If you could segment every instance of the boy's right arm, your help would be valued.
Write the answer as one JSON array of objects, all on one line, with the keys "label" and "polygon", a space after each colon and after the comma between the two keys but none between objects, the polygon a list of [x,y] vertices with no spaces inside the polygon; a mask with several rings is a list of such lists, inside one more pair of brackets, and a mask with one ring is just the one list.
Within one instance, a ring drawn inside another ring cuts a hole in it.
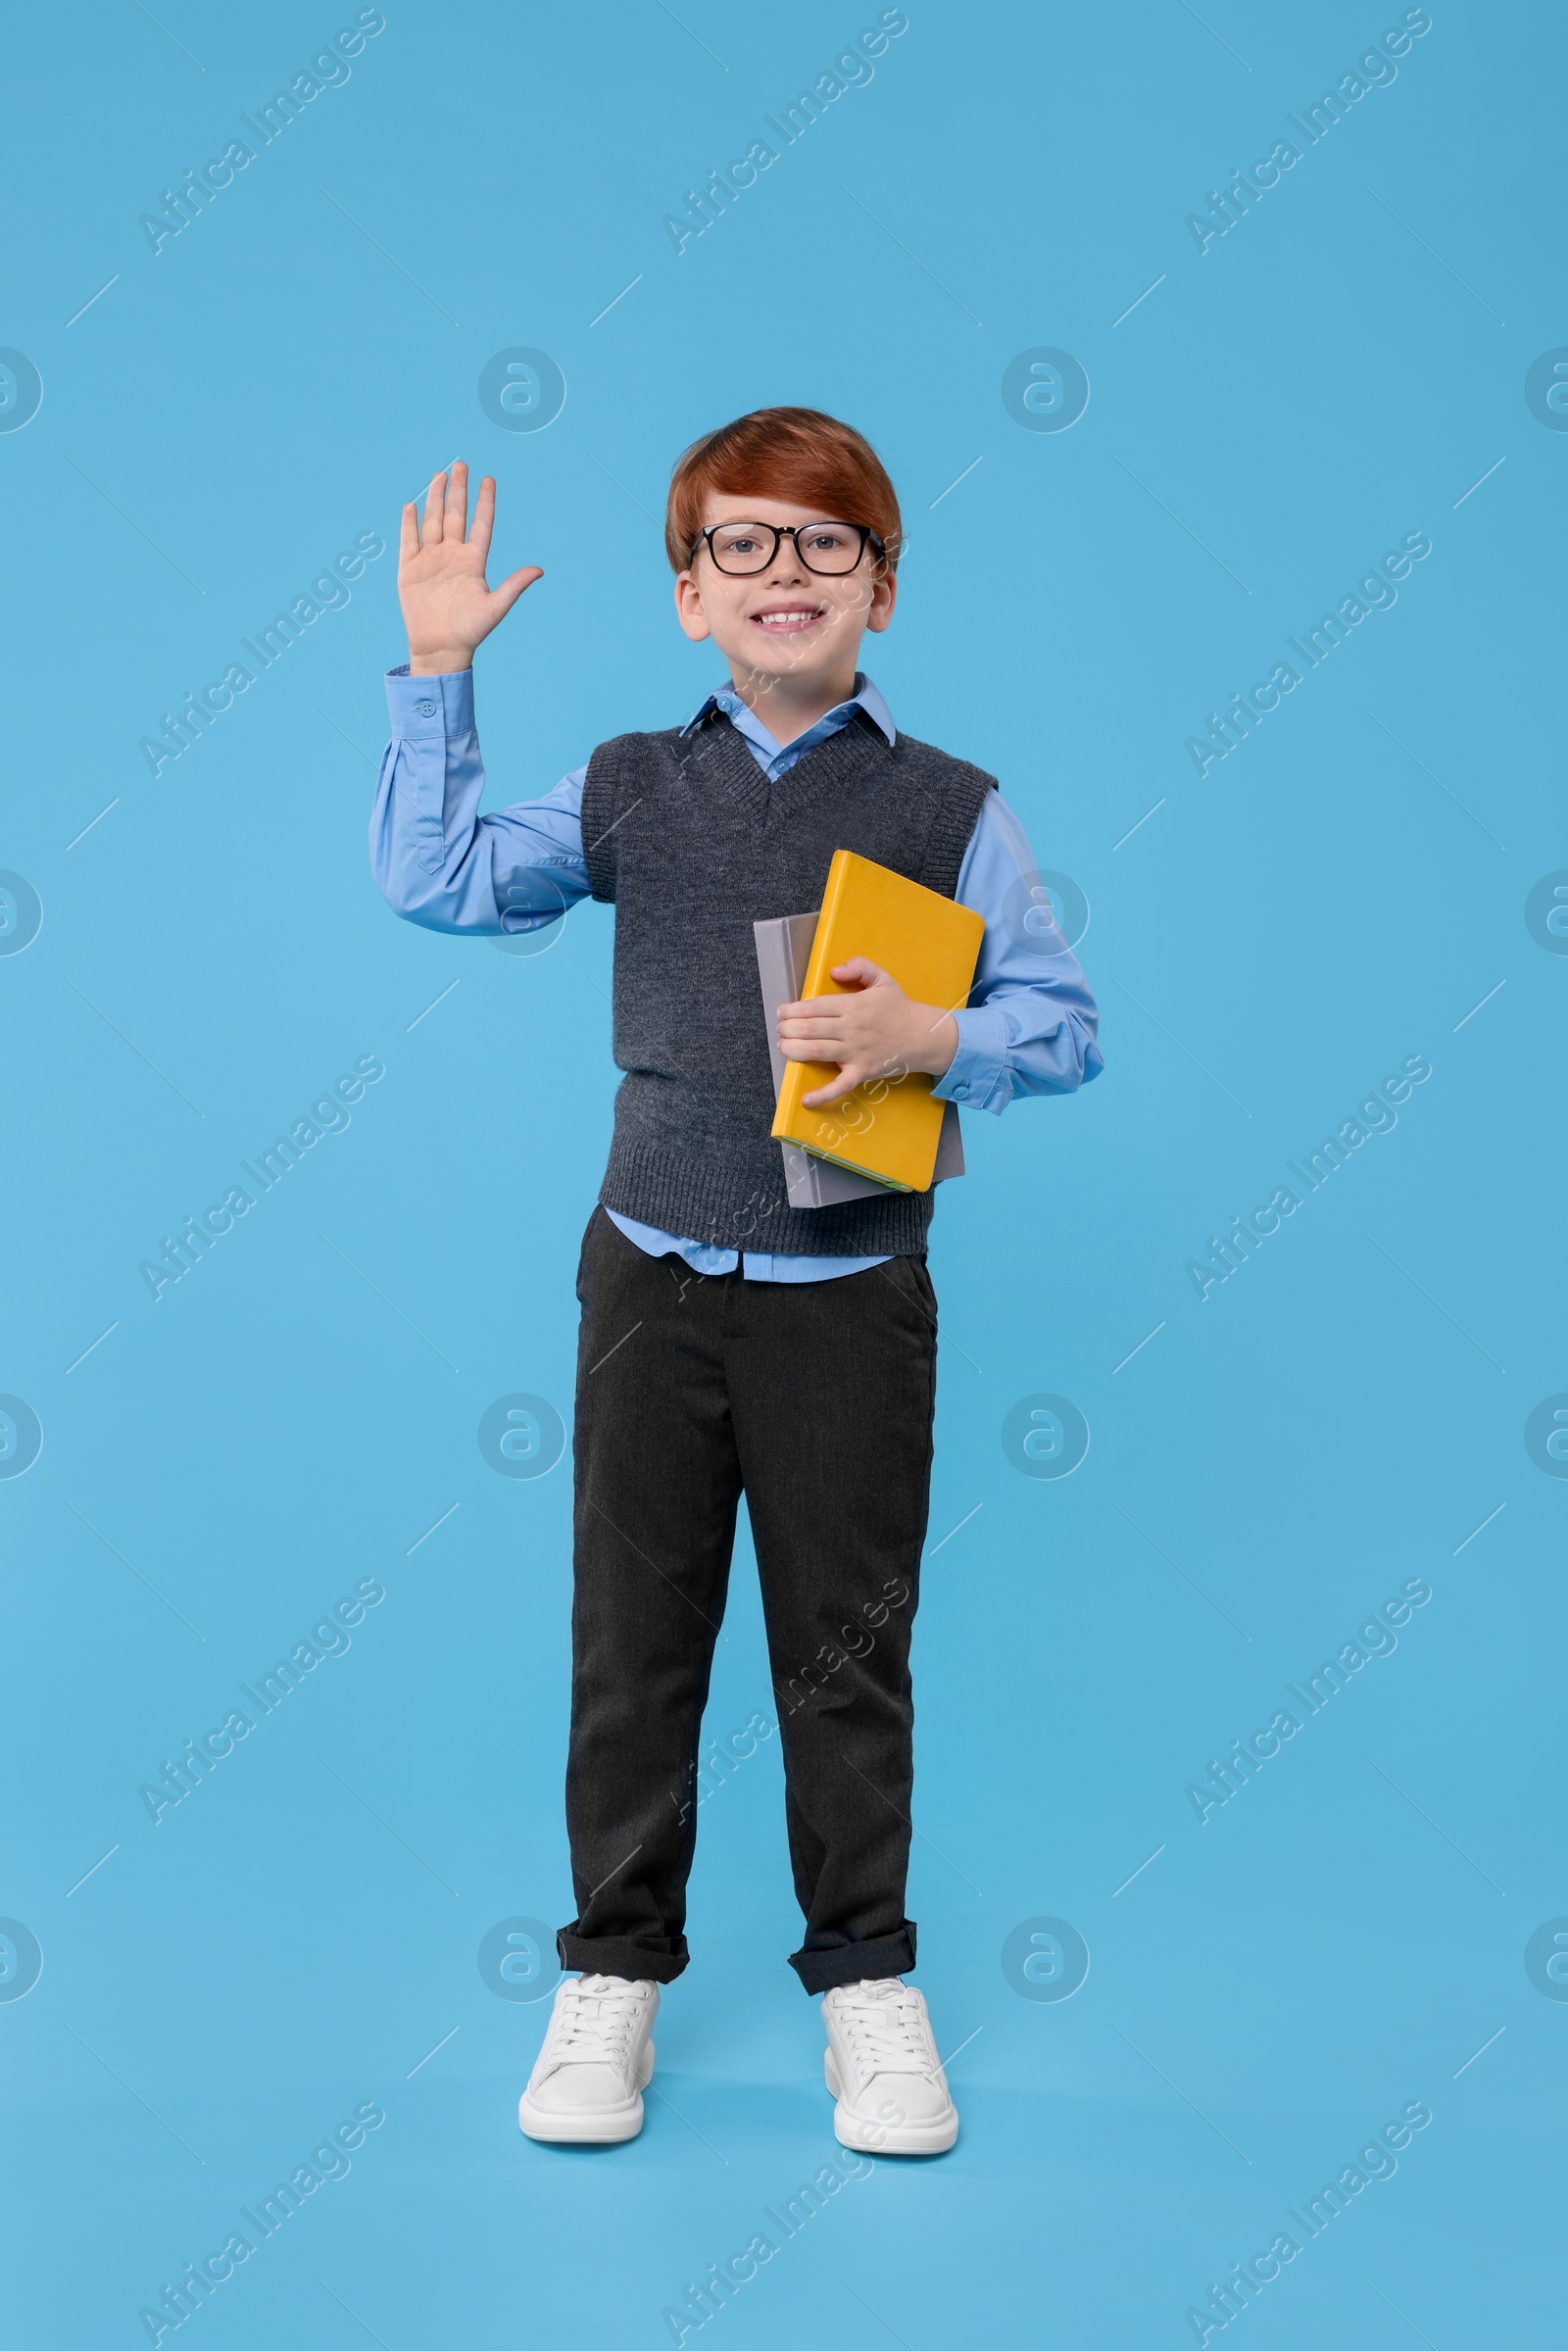
[{"label": "boy's right arm", "polygon": [[392,735],[383,757],[370,828],[371,864],[377,884],[396,911],[427,927],[448,931],[499,932],[531,929],[554,919],[589,891],[579,826],[583,770],[575,770],[542,799],[482,818],[477,811],[485,781],[473,720],[471,663],[476,648],[541,572],[526,566],[490,591],[483,574],[494,519],[495,482],[481,481],[471,531],[467,530],[466,465],[433,479],[426,501],[422,537],[413,502],[404,508],[398,586],[410,646],[410,661],[386,678]]}]

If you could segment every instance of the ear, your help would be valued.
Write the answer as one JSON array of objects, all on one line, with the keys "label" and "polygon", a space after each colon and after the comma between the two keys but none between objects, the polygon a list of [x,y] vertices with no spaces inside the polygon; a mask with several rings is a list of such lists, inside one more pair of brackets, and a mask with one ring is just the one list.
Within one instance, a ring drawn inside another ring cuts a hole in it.
[{"label": "ear", "polygon": [[681,572],[674,581],[674,598],[678,621],[689,641],[700,642],[708,639],[711,633],[701,594],[689,569]]},{"label": "ear", "polygon": [[897,575],[890,570],[885,570],[874,581],[865,625],[868,631],[879,633],[889,626],[895,610],[897,591]]}]

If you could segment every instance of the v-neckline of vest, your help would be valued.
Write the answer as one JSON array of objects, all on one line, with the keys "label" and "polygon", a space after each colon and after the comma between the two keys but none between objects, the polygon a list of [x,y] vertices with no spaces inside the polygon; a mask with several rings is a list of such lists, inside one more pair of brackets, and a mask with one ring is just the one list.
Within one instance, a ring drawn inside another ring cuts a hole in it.
[{"label": "v-neckline of vest", "polygon": [[768,776],[727,715],[716,711],[706,721],[699,743],[719,754],[724,762],[723,779],[742,806],[763,819],[799,813],[838,783],[844,753],[859,748],[862,752],[886,745],[885,737],[861,709],[855,715],[804,755],[787,772],[775,779]]}]

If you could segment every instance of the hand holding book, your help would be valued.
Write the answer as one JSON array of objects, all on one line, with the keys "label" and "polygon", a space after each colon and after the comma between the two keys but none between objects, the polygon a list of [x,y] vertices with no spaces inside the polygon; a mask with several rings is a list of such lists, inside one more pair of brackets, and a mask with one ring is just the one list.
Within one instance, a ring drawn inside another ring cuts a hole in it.
[{"label": "hand holding book", "polygon": [[949,1070],[957,1050],[959,1032],[951,1012],[967,1002],[985,926],[980,914],[861,856],[841,849],[833,855],[799,997],[779,1009],[776,1046],[783,1059],[772,1137],[899,1190],[928,1190],[952,1108],[932,1097],[933,1079]]},{"label": "hand holding book", "polygon": [[787,1060],[839,1064],[837,1079],[800,1097],[805,1107],[820,1107],[849,1094],[865,1081],[917,1071],[940,1078],[950,1066],[958,1046],[958,1031],[950,1009],[913,1001],[885,969],[861,955],[831,967],[831,979],[855,993],[806,999],[778,1006],[777,1042]]}]

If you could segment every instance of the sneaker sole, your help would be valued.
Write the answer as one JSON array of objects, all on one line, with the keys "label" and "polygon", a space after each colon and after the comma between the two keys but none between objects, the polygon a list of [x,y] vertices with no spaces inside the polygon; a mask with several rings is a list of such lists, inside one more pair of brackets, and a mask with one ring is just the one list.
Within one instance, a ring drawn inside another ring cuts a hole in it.
[{"label": "sneaker sole", "polygon": [[518,2117],[520,2131],[534,2140],[562,2144],[618,2144],[639,2135],[644,2126],[644,2107],[641,2090],[649,2084],[654,2071],[655,2047],[650,2040],[639,2068],[639,2088],[624,2105],[577,2114],[553,2113],[533,2106],[526,2089],[519,2102]]},{"label": "sneaker sole", "polygon": [[830,2047],[824,2054],[824,2073],[827,2089],[835,2098],[834,2134],[838,2142],[854,2150],[872,2154],[930,2155],[945,2153],[956,2143],[959,2130],[959,2115],[950,2099],[946,2113],[926,2123],[885,2124],[856,2116],[844,2105],[841,2081]]}]

